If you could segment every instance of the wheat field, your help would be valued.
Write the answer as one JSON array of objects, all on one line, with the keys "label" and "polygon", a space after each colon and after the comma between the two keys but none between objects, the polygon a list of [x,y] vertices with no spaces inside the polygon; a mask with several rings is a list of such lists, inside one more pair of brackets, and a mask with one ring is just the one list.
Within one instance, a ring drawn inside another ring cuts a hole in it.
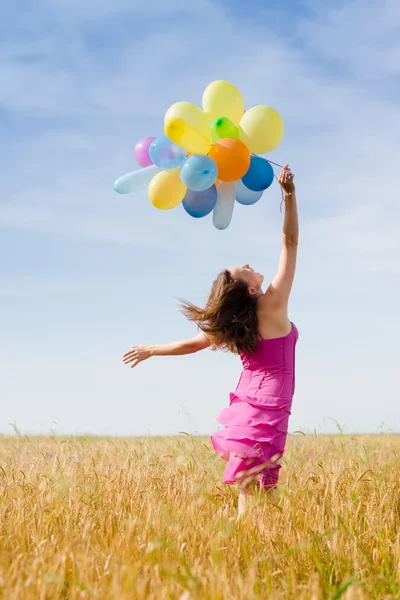
[{"label": "wheat field", "polygon": [[278,493],[273,497],[257,491],[244,518],[236,520],[238,490],[221,483],[224,462],[214,454],[209,439],[184,435],[173,438],[113,439],[12,436],[0,438],[0,598],[17,600],[98,598],[117,599],[207,599],[220,600],[264,598],[279,599],[342,599],[400,598],[400,436],[386,434],[371,436],[319,436],[298,434],[288,438]]}]

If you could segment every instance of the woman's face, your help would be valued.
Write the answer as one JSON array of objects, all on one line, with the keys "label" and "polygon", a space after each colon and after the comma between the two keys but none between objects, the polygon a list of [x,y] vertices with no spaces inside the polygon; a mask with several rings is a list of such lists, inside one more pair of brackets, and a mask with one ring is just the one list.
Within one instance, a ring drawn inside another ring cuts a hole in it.
[{"label": "woman's face", "polygon": [[248,284],[250,293],[255,293],[260,290],[264,280],[264,276],[256,271],[247,264],[240,267],[233,267],[229,268],[229,272],[234,279],[240,279]]}]

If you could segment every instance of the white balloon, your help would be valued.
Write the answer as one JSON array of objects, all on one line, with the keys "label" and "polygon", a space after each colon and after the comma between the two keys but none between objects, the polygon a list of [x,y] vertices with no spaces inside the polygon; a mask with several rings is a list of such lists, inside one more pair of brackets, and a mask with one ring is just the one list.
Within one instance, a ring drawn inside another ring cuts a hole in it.
[{"label": "white balloon", "polygon": [[232,182],[225,182],[221,181],[218,190],[218,198],[213,213],[213,223],[216,228],[220,230],[223,230],[227,228],[231,222],[233,211],[238,183],[238,181]]},{"label": "white balloon", "polygon": [[162,170],[164,170],[152,164],[151,166],[136,170],[137,171],[130,172],[123,175],[116,180],[114,184],[114,189],[117,193],[124,194],[137,191],[143,188],[146,188],[154,176]]}]

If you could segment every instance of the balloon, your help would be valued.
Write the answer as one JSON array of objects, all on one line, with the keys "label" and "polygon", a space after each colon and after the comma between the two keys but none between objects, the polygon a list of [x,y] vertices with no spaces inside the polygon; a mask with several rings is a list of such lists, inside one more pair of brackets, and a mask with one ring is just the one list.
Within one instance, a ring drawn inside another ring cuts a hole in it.
[{"label": "balloon", "polygon": [[164,116],[164,130],[159,137],[145,137],[137,143],[134,150],[135,157],[143,169],[125,174],[114,182],[114,190],[124,195],[147,185],[149,200],[157,208],[168,211],[182,202],[185,211],[194,218],[201,218],[213,211],[213,225],[219,229],[226,229],[231,222],[235,201],[243,205],[251,205],[259,201],[265,189],[272,185],[274,172],[270,162],[259,156],[274,149],[281,141],[284,131],[283,120],[276,110],[266,105],[254,105],[245,110],[243,98],[237,87],[226,80],[217,80],[209,84],[203,92],[202,108],[189,102],[178,102],[170,106]]},{"label": "balloon", "polygon": [[241,139],[252,153],[260,154],[269,152],[278,146],[283,137],[284,127],[282,119],[278,112],[269,106],[261,105],[256,105],[245,112],[240,121],[240,135]]},{"label": "balloon", "polygon": [[199,192],[204,191],[211,187],[216,181],[218,170],[217,166],[214,160],[206,155],[198,154],[188,157],[182,166],[180,176],[183,183],[191,190]]},{"label": "balloon", "polygon": [[212,124],[211,131],[211,143],[212,145],[219,141],[221,139],[220,136],[216,133],[215,129],[214,124]]},{"label": "balloon", "polygon": [[247,172],[242,179],[244,185],[249,189],[253,191],[262,191],[270,187],[274,179],[274,171],[270,163],[265,159],[258,156],[251,156],[250,166]]},{"label": "balloon", "polygon": [[227,182],[221,181],[218,191],[218,195],[217,202],[214,209],[213,216],[213,223],[216,228],[222,230],[227,228],[231,222],[238,183],[237,181],[233,182]]},{"label": "balloon", "polygon": [[238,127],[229,119],[226,117],[221,117],[216,119],[213,125],[213,139],[220,140],[218,139],[229,138],[240,139],[240,135]]},{"label": "balloon", "polygon": [[235,181],[243,177],[246,173],[250,165],[250,154],[244,143],[238,140],[230,138],[219,140],[210,150],[209,155],[216,162],[218,169],[218,178],[222,181]]},{"label": "balloon", "polygon": [[146,167],[154,164],[149,156],[149,148],[155,137],[147,137],[140,140],[136,145],[134,149],[134,154],[137,161],[142,167]]},{"label": "balloon", "polygon": [[148,190],[148,195],[151,202],[155,207],[164,210],[168,210],[177,206],[183,199],[187,190],[186,186],[181,182],[179,169],[162,171],[155,176],[150,182]]},{"label": "balloon", "polygon": [[124,194],[137,191],[141,188],[148,186],[149,182],[156,174],[160,172],[160,168],[152,164],[151,166],[131,172],[125,174],[117,179],[114,184],[114,189],[117,193]]},{"label": "balloon", "polygon": [[236,124],[238,124],[244,112],[244,102],[241,93],[233,84],[223,80],[217,80],[208,85],[204,92],[202,102],[203,109],[211,122],[223,115],[230,119]]},{"label": "balloon", "polygon": [[208,119],[202,110],[194,104],[187,102],[178,102],[170,107],[165,116],[165,134],[175,143],[179,146],[192,153],[207,153],[211,143],[211,127]]},{"label": "balloon", "polygon": [[200,153],[207,154],[211,145],[209,140],[203,136],[182,119],[172,119],[165,123],[164,131],[167,137],[191,153]]},{"label": "balloon", "polygon": [[167,136],[161,136],[154,139],[149,148],[149,155],[154,164],[164,169],[171,169],[176,168],[182,165],[186,158],[186,151],[172,142]]},{"label": "balloon", "polygon": [[264,191],[255,191],[251,190],[244,185],[243,180],[241,180],[238,185],[236,196],[236,201],[243,205],[250,205],[255,204],[261,197]]},{"label": "balloon", "polygon": [[216,186],[212,185],[211,187],[203,191],[199,192],[188,189],[182,203],[185,210],[189,215],[195,218],[202,218],[212,212],[216,204],[218,195]]}]

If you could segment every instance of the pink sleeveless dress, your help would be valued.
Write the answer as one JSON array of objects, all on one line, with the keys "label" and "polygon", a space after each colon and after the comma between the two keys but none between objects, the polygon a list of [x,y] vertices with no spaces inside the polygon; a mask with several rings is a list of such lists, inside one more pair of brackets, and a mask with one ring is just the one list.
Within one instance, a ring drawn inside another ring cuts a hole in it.
[{"label": "pink sleeveless dress", "polygon": [[211,440],[216,451],[227,463],[224,474],[225,483],[230,484],[247,482],[249,477],[254,478],[261,487],[277,487],[282,458],[286,442],[289,418],[295,387],[295,351],[298,338],[298,330],[292,322],[292,329],[287,336],[271,339],[261,339],[258,343],[255,353],[251,355],[246,353],[241,355],[243,370],[235,393],[230,393],[230,407],[222,410],[217,421],[225,427],[212,435]]}]

